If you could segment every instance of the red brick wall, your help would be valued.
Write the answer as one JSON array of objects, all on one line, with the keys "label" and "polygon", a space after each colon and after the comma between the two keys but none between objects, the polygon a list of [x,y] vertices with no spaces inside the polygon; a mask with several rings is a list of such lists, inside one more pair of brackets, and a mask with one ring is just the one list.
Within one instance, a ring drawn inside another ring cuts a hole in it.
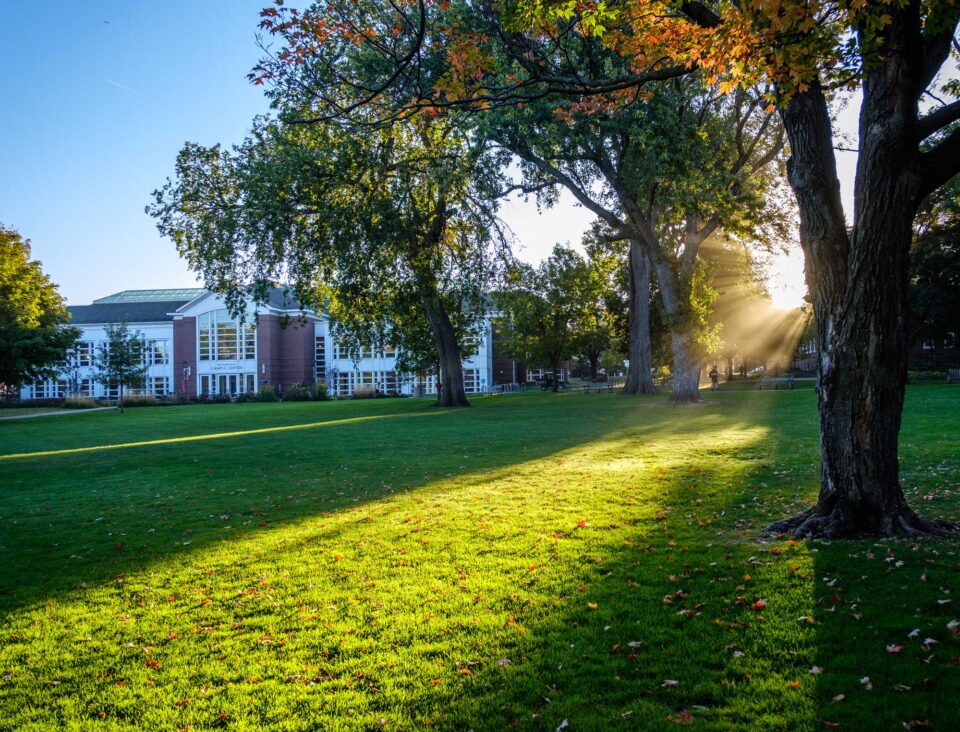
[{"label": "red brick wall", "polygon": [[265,385],[278,386],[278,369],[280,362],[280,338],[279,317],[272,315],[259,315],[257,319],[256,328],[257,352],[258,356],[257,375],[257,383],[258,389]]},{"label": "red brick wall", "polygon": [[279,373],[279,379],[284,389],[295,384],[312,384],[314,380],[313,366],[314,358],[314,335],[315,329],[313,321],[308,321],[304,324],[296,319],[291,319],[280,332],[281,350],[282,358]]},{"label": "red brick wall", "polygon": [[[197,326],[195,317],[185,317],[181,319],[173,321],[173,385],[175,393],[182,396],[191,397],[197,396],[197,383],[196,342]],[[183,372],[184,362],[190,367],[190,377],[186,379],[184,385]]]},{"label": "red brick wall", "polygon": [[307,321],[305,325],[295,318],[284,318],[273,315],[259,315],[257,323],[258,376],[258,387],[267,384],[284,391],[294,384],[312,384],[314,380],[314,321]]}]

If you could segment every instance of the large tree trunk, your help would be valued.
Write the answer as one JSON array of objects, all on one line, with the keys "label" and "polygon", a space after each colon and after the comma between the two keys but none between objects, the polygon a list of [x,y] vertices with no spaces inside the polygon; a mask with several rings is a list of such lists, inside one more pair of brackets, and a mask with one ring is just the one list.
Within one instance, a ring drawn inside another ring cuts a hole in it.
[{"label": "large tree trunk", "polygon": [[671,266],[666,261],[660,260],[656,263],[656,268],[661,295],[671,336],[672,356],[672,382],[670,402],[675,404],[696,403],[703,401],[699,391],[700,371],[700,361],[689,317],[689,306],[680,297]]},{"label": "large tree trunk", "polygon": [[586,355],[589,363],[590,379],[595,382],[598,378],[598,372],[600,356],[600,352],[592,352]]},{"label": "large tree trunk", "polygon": [[624,394],[653,394],[656,390],[651,373],[652,361],[652,352],[650,332],[650,309],[649,305],[651,270],[650,262],[637,240],[631,240],[629,250],[630,296],[629,311],[629,365],[627,378],[624,390]]},{"label": "large tree trunk", "polygon": [[860,128],[860,150],[855,190],[856,224],[848,237],[840,199],[827,105],[819,86],[795,96],[782,112],[793,153],[788,165],[789,179],[798,200],[801,219],[800,235],[816,317],[816,336],[819,353],[819,402],[822,466],[821,487],[817,504],[803,513],[768,527],[773,532],[791,531],[799,537],[914,536],[942,527],[919,518],[907,505],[898,477],[898,442],[907,365],[906,335],[908,263],[915,194],[902,175],[909,155],[896,99],[896,80],[871,73],[865,83]]},{"label": "large tree trunk", "polygon": [[434,283],[426,277],[419,277],[420,295],[426,317],[431,327],[438,354],[439,376],[440,385],[437,406],[446,407],[469,406],[464,387],[463,370],[460,350],[453,326]]},{"label": "large tree trunk", "polygon": [[701,367],[693,335],[690,331],[678,328],[671,331],[672,359],[672,384],[670,401],[677,404],[686,403],[694,403],[702,401],[699,390]]}]

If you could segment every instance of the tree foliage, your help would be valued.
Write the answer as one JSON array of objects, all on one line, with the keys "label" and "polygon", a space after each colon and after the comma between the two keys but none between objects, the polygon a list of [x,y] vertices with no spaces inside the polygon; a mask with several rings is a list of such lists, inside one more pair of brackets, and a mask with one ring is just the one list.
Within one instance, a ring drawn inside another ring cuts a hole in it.
[{"label": "tree foliage", "polygon": [[96,379],[106,387],[118,390],[120,412],[123,411],[124,390],[142,388],[149,368],[144,360],[145,344],[143,333],[137,330],[131,332],[126,322],[105,325],[107,340],[99,345],[95,354],[93,366]]},{"label": "tree foliage", "polygon": [[919,339],[939,341],[955,340],[960,330],[960,180],[956,179],[933,194],[922,204],[914,226],[915,233],[911,253],[910,299],[911,310],[909,341],[912,345]]},{"label": "tree foliage", "polygon": [[554,374],[553,387],[557,391],[560,363],[575,355],[595,351],[597,360],[607,340],[597,349],[598,334],[604,327],[603,301],[608,279],[604,269],[570,249],[556,245],[551,256],[537,267],[520,264],[512,274],[510,285],[497,295],[496,304],[506,325],[501,343],[504,352],[515,360],[529,365],[542,364],[549,367]]},{"label": "tree foliage", "polygon": [[[226,294],[236,308],[250,289],[261,296],[273,281],[289,281],[299,302],[328,310],[341,333],[366,346],[388,337],[401,349],[401,367],[413,371],[438,369],[455,402],[464,403],[458,340],[476,329],[485,311],[484,293],[496,278],[506,243],[495,216],[502,161],[488,145],[464,134],[449,118],[405,123],[362,133],[335,124],[297,125],[261,120],[248,140],[232,150],[188,144],[177,158],[177,179],[156,192],[156,203],[147,210],[157,218],[160,231],[173,239],[194,270],[203,272],[209,286]],[[433,341],[432,357],[427,347],[428,335]]]},{"label": "tree foliage", "polygon": [[31,260],[29,242],[23,239],[18,232],[0,226],[0,387],[12,388],[26,382],[47,378],[55,374],[58,367],[65,363],[69,349],[76,343],[80,332],[77,328],[69,327],[69,314],[55,284],[43,273],[40,262]]}]

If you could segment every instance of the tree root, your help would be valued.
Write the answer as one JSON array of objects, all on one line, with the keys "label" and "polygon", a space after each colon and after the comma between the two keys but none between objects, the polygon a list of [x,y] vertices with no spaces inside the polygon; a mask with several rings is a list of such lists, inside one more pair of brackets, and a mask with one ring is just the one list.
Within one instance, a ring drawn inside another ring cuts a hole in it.
[{"label": "tree root", "polygon": [[855,522],[835,508],[829,511],[818,504],[790,518],[772,523],[763,530],[763,535],[778,535],[791,534],[798,539],[849,539],[870,537],[891,538],[896,537],[914,539],[956,537],[960,531],[960,524],[938,519],[928,520],[919,516],[905,505],[891,515],[884,516],[876,526],[864,526]]}]

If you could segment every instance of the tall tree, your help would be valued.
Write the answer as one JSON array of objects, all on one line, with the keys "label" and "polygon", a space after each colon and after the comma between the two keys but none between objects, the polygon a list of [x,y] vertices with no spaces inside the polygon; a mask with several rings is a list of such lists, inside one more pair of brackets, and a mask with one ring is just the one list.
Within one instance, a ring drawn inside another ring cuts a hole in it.
[{"label": "tall tree", "polygon": [[553,391],[559,390],[560,363],[583,351],[583,346],[596,330],[604,287],[604,276],[585,259],[571,249],[556,245],[551,256],[537,267],[518,265],[511,285],[497,295],[497,306],[508,325],[501,343],[504,352],[516,360],[529,364],[548,365],[553,374]]},{"label": "tall tree", "polygon": [[[449,95],[418,87],[438,29],[452,26],[436,20],[434,4],[392,5],[396,33],[382,54],[379,77],[327,109],[332,114],[366,105],[395,116],[398,96],[414,99],[406,106],[511,104],[552,93],[581,97],[608,95],[627,99],[652,80],[704,73],[726,91],[763,82],[771,84],[769,103],[780,114],[790,142],[788,177],[800,210],[800,237],[816,319],[820,377],[821,491],[815,507],[769,527],[773,532],[793,531],[797,536],[920,535],[949,528],[949,523],[923,520],[907,504],[898,476],[898,439],[906,378],[909,251],[913,218],[921,201],[960,173],[960,84],[939,81],[957,41],[960,4],[935,0],[918,0],[808,3],[801,0],[760,0],[744,3],[650,0],[579,4],[561,0],[519,0],[479,12],[493,30],[473,34],[468,62],[448,65],[453,75],[470,83],[450,84]],[[852,227],[848,227],[840,195],[829,108],[830,90],[854,85],[862,91]],[[320,3],[291,24],[289,17],[265,18],[266,28],[283,38],[294,57],[310,49],[304,41],[316,22],[324,19],[328,3]],[[628,68],[588,65],[563,53],[563,42],[572,36],[596,38],[626,61]],[[485,86],[485,71],[498,43],[512,50],[521,73]],[[254,78],[287,81],[297,68],[278,57],[276,64],[264,64]],[[327,57],[322,62],[338,74],[348,67]],[[455,53],[461,45],[448,39],[441,47]],[[368,36],[347,24],[360,43]]]},{"label": "tall tree", "polygon": [[68,351],[74,346],[80,335],[79,329],[69,326],[69,314],[55,284],[43,273],[40,262],[30,260],[30,244],[16,231],[0,226],[0,391],[18,386],[25,382],[51,377],[66,362]]},{"label": "tall tree", "polygon": [[143,387],[148,369],[144,360],[145,346],[143,332],[131,330],[126,322],[105,325],[107,340],[100,344],[94,357],[94,370],[97,380],[110,389],[117,389],[119,410],[123,412],[124,391]]},{"label": "tall tree", "polygon": [[620,105],[544,101],[490,113],[479,127],[525,163],[523,169],[528,185],[546,181],[566,187],[582,205],[592,211],[620,238],[630,241],[629,268],[631,279],[631,337],[637,336],[631,358],[649,374],[649,329],[646,306],[651,268],[656,276],[672,339],[672,402],[698,401],[700,368],[712,336],[703,314],[708,291],[702,287],[705,277],[701,255],[704,242],[712,235],[779,233],[778,226],[783,220],[774,204],[775,164],[783,144],[783,133],[770,112],[765,111],[756,91],[727,97],[691,78],[655,88],[644,98]]},{"label": "tall tree", "polygon": [[484,141],[468,137],[451,120],[422,117],[387,128],[360,131],[330,123],[306,126],[262,121],[250,138],[232,151],[188,144],[177,158],[177,179],[156,192],[156,203],[147,210],[157,218],[160,231],[174,239],[194,269],[203,272],[210,286],[229,294],[238,304],[252,282],[254,293],[263,293],[272,280],[288,277],[300,302],[326,308],[342,327],[380,334],[392,327],[399,344],[411,356],[421,352],[423,326],[428,327],[434,342],[434,365],[440,376],[439,406],[466,406],[459,335],[469,331],[484,315],[484,293],[495,277],[505,242],[495,215],[502,162]]}]

